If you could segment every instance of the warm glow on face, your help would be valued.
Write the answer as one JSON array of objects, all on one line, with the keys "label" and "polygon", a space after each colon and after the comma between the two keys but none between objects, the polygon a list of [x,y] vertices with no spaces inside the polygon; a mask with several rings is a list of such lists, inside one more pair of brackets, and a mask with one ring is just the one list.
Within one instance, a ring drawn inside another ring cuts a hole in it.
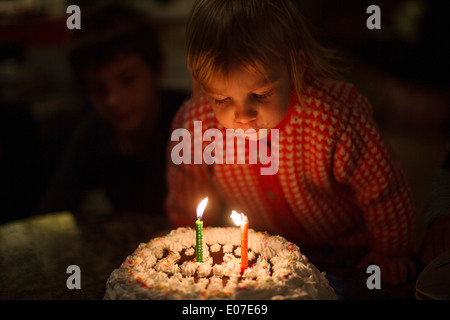
[{"label": "warm glow on face", "polygon": [[216,118],[221,125],[227,129],[236,130],[241,128],[244,132],[252,129],[259,134],[250,135],[249,139],[254,140],[262,139],[264,136],[259,136],[261,128],[267,131],[273,129],[279,124],[286,115],[290,101],[292,85],[290,74],[286,63],[280,61],[275,63],[272,67],[266,69],[264,74],[254,71],[250,71],[243,68],[234,68],[229,71],[226,78],[222,77],[221,75],[213,76],[208,83],[202,83],[202,88],[211,106]]},{"label": "warm glow on face", "polygon": [[208,201],[208,197],[205,197],[200,203],[197,208],[197,219],[202,219],[203,213],[206,207]]}]

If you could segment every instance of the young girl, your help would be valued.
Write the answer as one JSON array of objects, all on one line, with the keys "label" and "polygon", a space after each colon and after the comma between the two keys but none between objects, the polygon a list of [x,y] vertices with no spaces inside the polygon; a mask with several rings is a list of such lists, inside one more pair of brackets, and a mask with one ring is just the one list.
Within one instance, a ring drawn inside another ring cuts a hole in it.
[{"label": "young girl", "polygon": [[[329,64],[330,53],[318,44],[309,34],[295,5],[289,0],[198,0],[194,5],[187,29],[187,44],[188,66],[195,84],[195,96],[179,110],[171,129],[184,128],[194,135],[194,121],[201,121],[204,130],[215,128],[224,132],[228,129],[278,130],[279,170],[274,175],[261,175],[262,163],[224,164],[169,164],[168,173],[169,194],[165,205],[175,226],[190,226],[195,218],[195,208],[206,195],[210,200],[203,217],[206,224],[216,225],[228,220],[232,209],[246,214],[251,228],[283,236],[299,245],[314,244],[339,246],[368,245],[370,253],[364,261],[365,265],[376,264],[382,269],[382,278],[391,283],[405,281],[408,273],[414,273],[414,266],[409,258],[412,248],[413,203],[404,175],[393,160],[373,119],[370,104],[352,85],[332,80],[333,69]],[[227,210],[221,214],[220,206],[223,201]],[[172,140],[169,151],[178,143]],[[268,135],[269,149],[274,147]]]}]

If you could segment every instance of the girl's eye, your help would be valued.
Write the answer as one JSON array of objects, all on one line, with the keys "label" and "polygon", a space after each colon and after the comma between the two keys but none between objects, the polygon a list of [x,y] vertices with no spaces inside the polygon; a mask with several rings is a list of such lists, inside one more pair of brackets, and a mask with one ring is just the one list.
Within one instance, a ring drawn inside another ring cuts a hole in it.
[{"label": "girl's eye", "polygon": [[224,98],[226,99],[219,99],[221,100],[217,99],[214,99],[214,102],[217,104],[223,104],[227,102],[228,100],[229,102],[229,98]]},{"label": "girl's eye", "polygon": [[269,92],[262,94],[252,94],[253,98],[259,101],[265,100],[266,99],[271,95],[272,91],[269,91]]}]

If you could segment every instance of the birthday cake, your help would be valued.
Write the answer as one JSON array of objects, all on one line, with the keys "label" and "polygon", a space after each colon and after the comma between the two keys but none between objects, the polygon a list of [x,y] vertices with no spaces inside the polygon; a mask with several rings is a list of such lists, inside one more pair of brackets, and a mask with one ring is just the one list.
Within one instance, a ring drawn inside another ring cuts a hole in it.
[{"label": "birthday cake", "polygon": [[280,236],[271,236],[265,233],[248,229],[248,267],[241,272],[241,260],[240,233],[238,228],[206,227],[203,236],[203,262],[197,262],[195,253],[196,237],[195,230],[190,228],[180,228],[173,230],[165,236],[156,238],[147,243],[141,243],[132,255],[128,256],[121,266],[113,271],[107,281],[107,288],[104,299],[260,299],[336,299],[336,294],[325,277],[325,273],[320,271],[301,254],[299,247]]}]

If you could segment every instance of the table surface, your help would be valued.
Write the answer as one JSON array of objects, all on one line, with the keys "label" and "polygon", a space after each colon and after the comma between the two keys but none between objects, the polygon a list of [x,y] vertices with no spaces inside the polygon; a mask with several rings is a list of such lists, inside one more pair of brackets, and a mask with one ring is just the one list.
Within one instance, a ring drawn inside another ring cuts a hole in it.
[{"label": "table surface", "polygon": [[[134,213],[94,214],[73,214],[69,212],[62,212],[32,217],[0,225],[0,300],[88,300],[103,299],[106,288],[106,282],[112,271],[120,266],[123,261],[136,249],[141,242],[147,242],[155,237],[165,235],[170,228],[170,223],[165,216],[153,216],[148,214]],[[352,279],[343,279],[331,272],[330,283],[347,299],[408,299],[414,296],[414,282],[390,288],[383,285],[383,290],[372,290],[368,292],[353,291]],[[67,268],[72,265],[79,266],[81,273],[81,289],[68,289],[66,281],[73,274],[67,272]],[[357,280],[364,286],[367,275],[363,273]]]},{"label": "table surface", "polygon": [[[112,271],[120,265],[137,247],[139,243],[148,241],[168,228],[168,221],[163,217],[153,217],[147,214],[132,213],[97,216],[76,216],[69,212],[62,212],[33,217],[8,223],[0,226],[0,300],[9,299],[17,300],[22,299],[32,300],[63,299],[67,300],[78,299],[102,299],[105,293],[107,280]],[[66,282],[72,273],[67,273],[67,268],[72,265],[80,266],[81,276],[81,289],[68,289]]]}]

